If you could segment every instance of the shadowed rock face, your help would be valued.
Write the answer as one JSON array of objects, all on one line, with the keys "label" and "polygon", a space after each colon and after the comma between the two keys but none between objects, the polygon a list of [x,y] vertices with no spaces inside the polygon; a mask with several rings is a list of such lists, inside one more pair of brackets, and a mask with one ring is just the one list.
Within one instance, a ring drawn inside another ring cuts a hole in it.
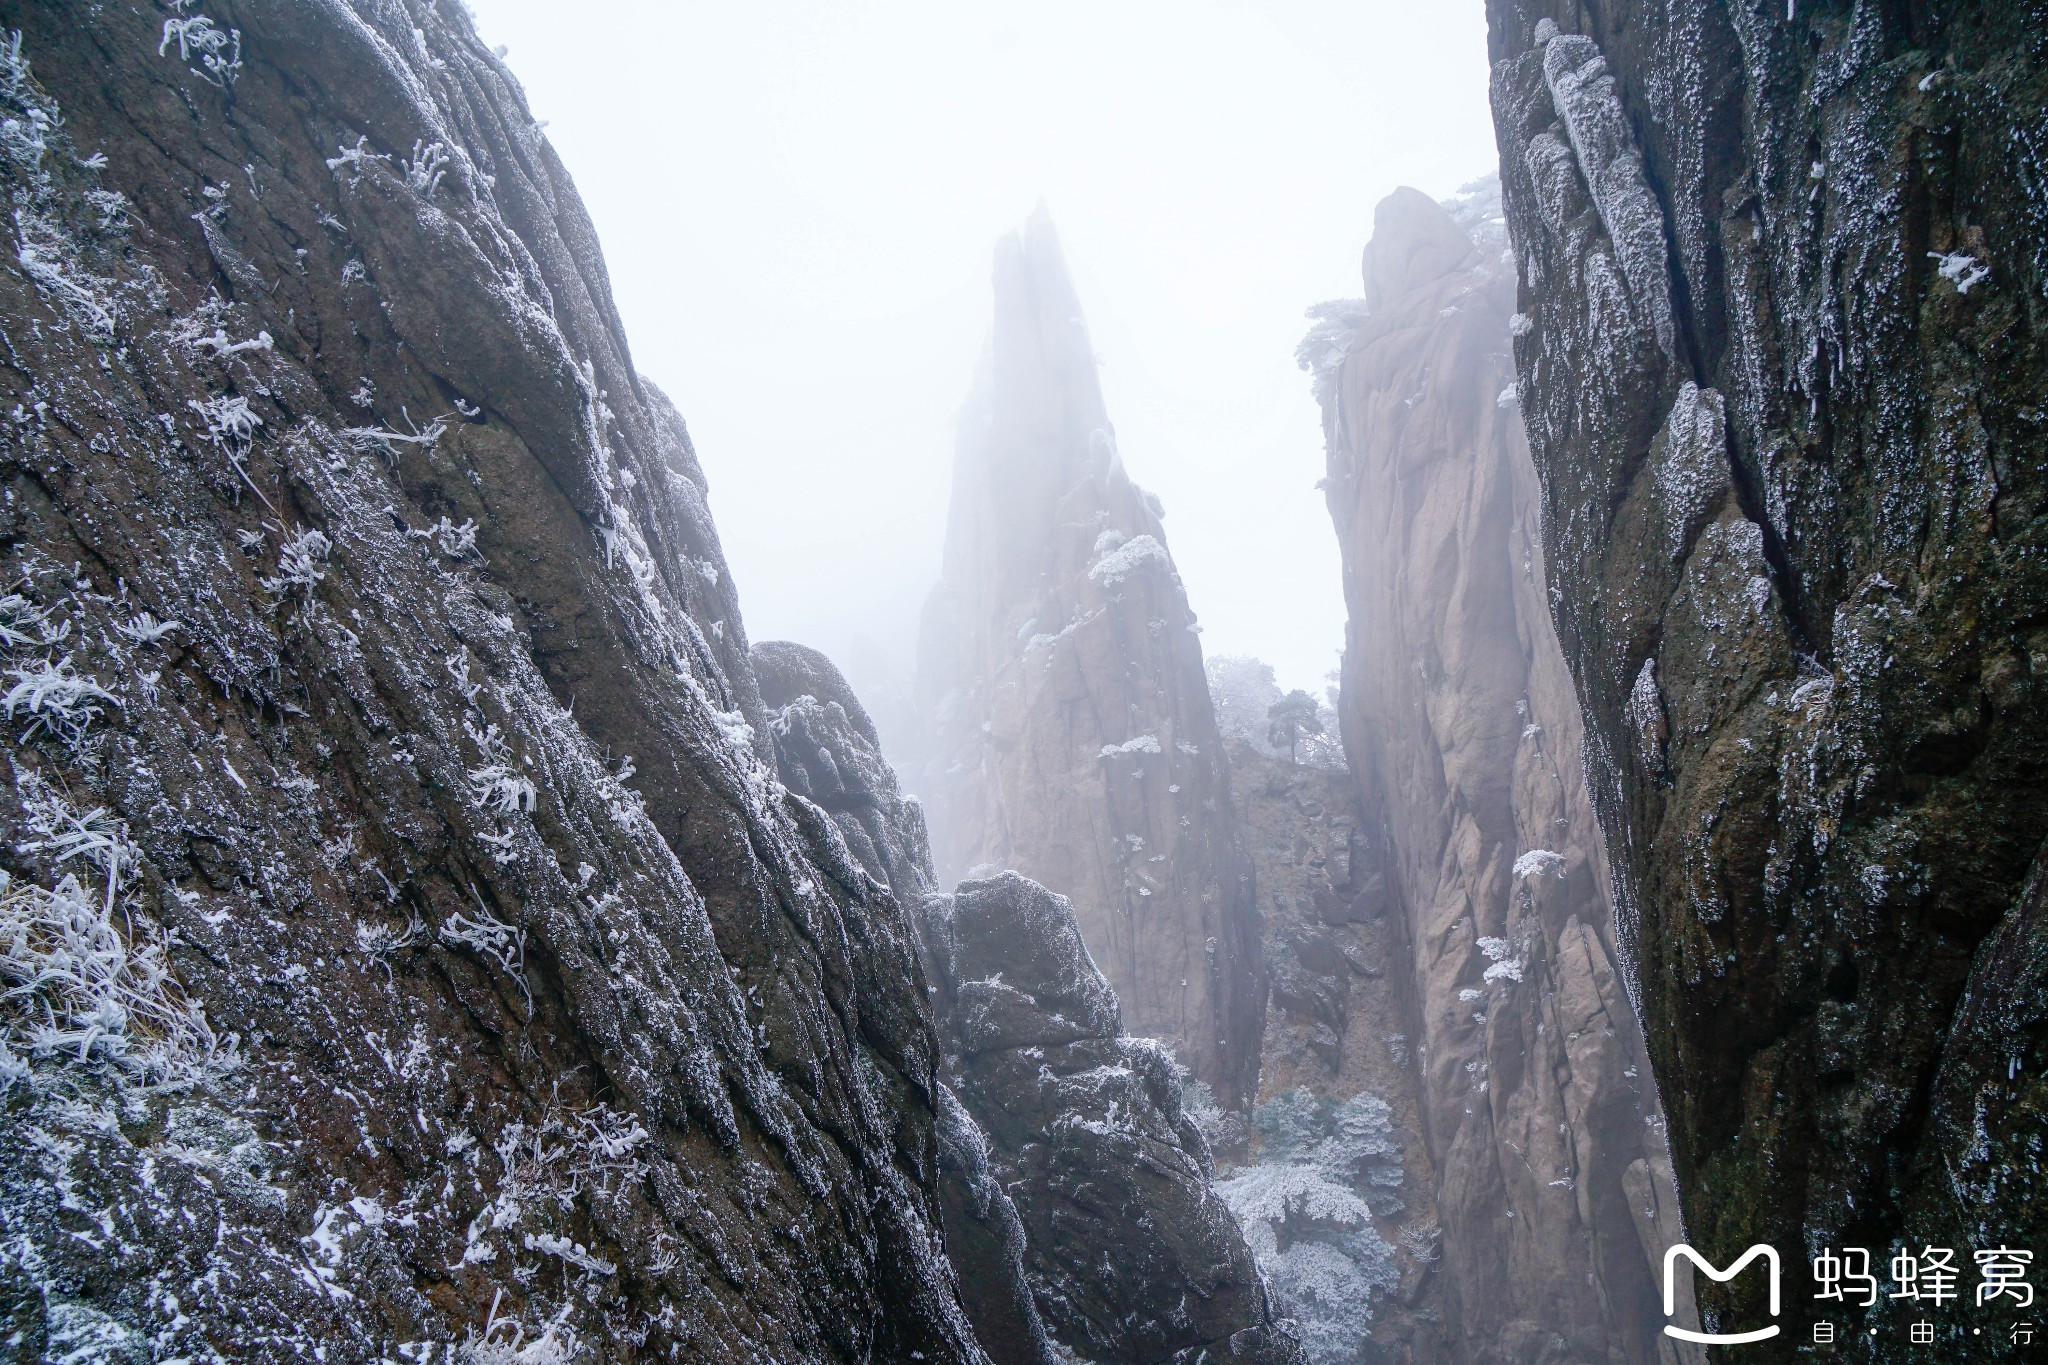
[{"label": "shadowed rock face", "polygon": [[[1378,924],[1404,993],[1441,1238],[1433,1293],[1453,1359],[1647,1362],[1666,1357],[1656,1264],[1678,1228],[1640,1036],[1615,965],[1601,843],[1581,771],[1578,709],[1546,607],[1538,491],[1514,402],[1508,332],[1514,285],[1497,221],[1474,215],[1478,241],[1426,195],[1403,189],[1380,204],[1364,265],[1371,312],[1322,382],[1329,456],[1328,498],[1343,554],[1349,619],[1340,708],[1345,746],[1371,818],[1352,838],[1374,865],[1350,868],[1352,883],[1383,885],[1384,895],[1354,895],[1328,919]],[[1340,1073],[1353,1046],[1333,1053]]]},{"label": "shadowed rock face", "polygon": [[[1437,1179],[1423,1118],[1406,924],[1390,908],[1381,821],[1366,821],[1351,771],[1295,764],[1236,739],[1229,741],[1233,797],[1255,866],[1264,923],[1270,989],[1259,1092],[1243,1144],[1230,1144],[1223,1159],[1247,1166],[1224,1181],[1225,1198],[1242,1207],[1257,1252],[1264,1222],[1274,1231],[1274,1245],[1262,1263],[1279,1310],[1295,1319],[1313,1362],[1454,1360],[1443,1309]],[[1274,1179],[1299,1179],[1305,1169],[1353,1199],[1346,1218],[1324,1217],[1315,1228],[1282,1204],[1253,1207]],[[1384,1122],[1383,1140],[1332,1161],[1315,1144],[1339,1135],[1348,1110],[1370,1107]],[[1289,1250],[1278,1245],[1282,1233],[1294,1238]]]},{"label": "shadowed rock face", "polygon": [[936,861],[948,879],[981,867],[1011,867],[1072,898],[1090,949],[1116,988],[1132,1029],[1168,1042],[1182,1062],[1234,1104],[1254,1088],[1264,990],[1250,868],[1236,830],[1193,617],[1166,548],[1158,503],[1127,477],[1102,403],[1093,350],[1051,226],[1042,211],[997,249],[993,346],[961,425],[943,577],[925,612],[919,686],[936,755],[919,781],[933,815]]},{"label": "shadowed rock face", "polygon": [[1050,1331],[1076,1356],[1110,1365],[1230,1360],[1285,1365],[1302,1361],[1299,1346],[1276,1326],[1239,1225],[1213,1187],[1208,1148],[1181,1107],[1180,1071],[1158,1043],[1124,1036],[1117,998],[1091,960],[1069,902],[1019,875],[1007,872],[924,902],[921,936],[933,976],[950,1077],[964,1105],[988,1130],[990,1167],[1022,1216],[1029,1280]]},{"label": "shadowed rock face", "polygon": [[8,1002],[0,1019],[0,1329],[25,1358],[62,1358],[90,1343],[121,1358],[376,1361],[482,1341],[536,1360],[735,1360],[980,1360],[938,1239],[935,1043],[903,914],[857,867],[820,809],[776,783],[767,724],[694,454],[676,412],[633,372],[587,218],[506,70],[479,44],[459,4],[205,1],[180,8],[0,4],[21,45],[0,60],[0,182],[12,208],[0,302],[8,431],[0,449],[0,559],[10,711],[0,827]]},{"label": "shadowed rock face", "polygon": [[[2048,11],[2041,4],[1769,7],[1704,2],[1602,19],[1604,8],[1492,0],[1493,100],[1521,296],[1515,353],[1543,502],[1558,631],[1588,718],[1589,773],[1622,894],[1618,915],[1666,1103],[1692,1240],[1723,1262],[1750,1244],[1985,1247],[2039,1243],[2047,1216],[2037,1143],[2044,1095],[2040,917],[2048,672],[2043,290],[2048,281],[2048,204],[2042,174]],[[1745,1280],[1706,1297],[1730,1324],[1761,1317],[1762,1286]],[[1810,1300],[1794,1288],[1785,1340],[1802,1339]],[[1990,1338],[1941,1347],[1962,1359]],[[1872,1358],[1908,1348],[1885,1333]]]},{"label": "shadowed rock face", "polygon": [[[843,839],[847,880],[886,886],[898,902],[916,905],[934,889],[924,819],[915,801],[901,796],[894,772],[882,755],[874,725],[838,669],[823,653],[794,643],[773,641],[754,645],[751,652],[775,743],[782,780],[792,793],[818,803]],[[979,1341],[995,1365],[1051,1365],[1055,1358],[1027,1280],[1025,1230],[990,1152],[988,1138],[948,1085],[939,1084],[937,1122],[939,1191],[948,1258],[958,1272],[962,1299]],[[916,988],[925,989],[921,970]]]},{"label": "shadowed rock face", "polygon": [[892,878],[897,894],[919,905],[922,954],[931,967],[945,1054],[939,1120],[941,1193],[948,1250],[981,1345],[1002,1365],[1050,1365],[1055,1335],[1068,1351],[1101,1363],[1199,1360],[1205,1348],[1234,1360],[1296,1361],[1294,1344],[1276,1332],[1242,1235],[1214,1189],[1207,1147],[1181,1111],[1181,1072],[1156,1044],[1124,1037],[1117,998],[1088,955],[1069,902],[1014,874],[963,884],[953,896],[927,896],[929,854],[918,804],[901,796],[858,701],[826,656],[801,646],[769,641],[752,650],[786,784],[823,805],[870,877]]},{"label": "shadowed rock face", "polygon": [[791,642],[770,641],[755,645],[751,652],[776,749],[780,774],[788,789],[828,812],[863,869],[907,904],[938,889],[924,816],[916,800],[902,795],[895,772],[883,756],[875,725],[837,668],[825,654]]}]

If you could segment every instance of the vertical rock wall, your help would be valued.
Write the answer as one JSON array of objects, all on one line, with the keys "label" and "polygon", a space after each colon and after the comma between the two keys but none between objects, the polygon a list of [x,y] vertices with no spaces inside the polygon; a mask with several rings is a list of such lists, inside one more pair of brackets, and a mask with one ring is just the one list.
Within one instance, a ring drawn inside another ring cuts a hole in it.
[{"label": "vertical rock wall", "polygon": [[1442,1249],[1435,1287],[1454,1359],[1653,1361],[1667,1356],[1655,1262],[1677,1229],[1642,1043],[1615,961],[1602,848],[1581,771],[1578,708],[1548,616],[1538,491],[1515,404],[1509,337],[1514,284],[1496,222],[1473,215],[1474,236],[1425,195],[1402,189],[1381,204],[1365,259],[1366,316],[1319,373],[1329,449],[1327,497],[1343,552],[1349,618],[1340,709],[1346,750],[1381,838],[1383,901],[1357,910],[1399,922],[1384,935],[1407,982],[1423,1132],[1434,1167]]},{"label": "vertical rock wall", "polygon": [[[2040,903],[2048,768],[2048,361],[2048,9],[2037,1],[2004,6],[1689,3],[1643,9],[1491,0],[1494,109],[1519,280],[1515,354],[1542,496],[1558,632],[1588,719],[1589,777],[1617,871],[1619,923],[1665,1097],[1692,1239],[1722,1262],[1755,1242],[1775,1243],[1797,1265],[1808,1246],[2038,1246],[2048,1223],[2038,1144],[2047,1010]],[[1705,1297],[1732,1326],[1763,1319],[1762,1285],[1751,1277]],[[1945,1359],[1989,1351],[1955,1315],[1939,1325]],[[1788,1341],[1814,1305],[1794,1288]],[[1885,1324],[1872,1358],[1908,1349]]]},{"label": "vertical rock wall", "polygon": [[9,201],[0,297],[0,660],[7,722],[0,816],[0,1335],[22,1359],[437,1360],[980,1360],[938,1238],[935,1039],[901,910],[841,867],[828,824],[782,788],[698,462],[675,410],[633,370],[587,217],[507,70],[480,44],[461,5],[409,0],[84,5],[18,0],[0,10],[0,191]]},{"label": "vertical rock wall", "polygon": [[1244,1237],[1215,1188],[1209,1151],[1182,1103],[1184,1073],[1156,1043],[1125,1036],[1116,998],[1083,944],[1068,901],[1013,873],[963,883],[952,895],[929,895],[929,855],[919,806],[901,795],[865,711],[829,659],[802,646],[770,641],[753,650],[785,780],[793,793],[818,803],[845,838],[842,877],[881,879],[916,906],[922,955],[930,970],[945,1058],[940,1093],[941,1189],[948,1246],[979,1340],[999,1365],[1050,1365],[1056,1357],[1132,1365],[1224,1358],[1252,1365],[1300,1365],[1299,1345],[1277,1325]]},{"label": "vertical rock wall", "polygon": [[1458,1359],[1444,1311],[1436,1167],[1427,1137],[1414,1039],[1415,1017],[1406,924],[1390,910],[1383,821],[1367,822],[1349,768],[1312,767],[1231,739],[1232,791],[1257,877],[1271,983],[1259,1091],[1249,1119],[1217,1114],[1234,1170],[1223,1189],[1243,1217],[1280,1309],[1293,1318],[1316,1365],[1347,1365],[1362,1358],[1421,1365]]},{"label": "vertical rock wall", "polygon": [[918,685],[934,739],[934,758],[918,782],[931,812],[936,861],[949,879],[979,867],[1012,868],[1071,898],[1091,952],[1114,985],[1132,1031],[1166,1041],[1182,1061],[1230,1103],[1241,1103],[1255,1084],[1265,988],[1250,867],[1236,828],[1193,617],[1166,547],[1159,504],[1125,473],[1100,394],[1093,349],[1051,225],[1042,211],[997,249],[993,343],[976,392],[963,413],[942,581],[926,609]]}]

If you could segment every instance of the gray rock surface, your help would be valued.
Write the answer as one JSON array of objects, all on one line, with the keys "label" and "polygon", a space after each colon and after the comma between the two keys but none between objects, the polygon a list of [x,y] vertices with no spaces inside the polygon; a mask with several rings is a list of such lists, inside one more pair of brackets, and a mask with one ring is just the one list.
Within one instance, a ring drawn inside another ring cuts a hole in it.
[{"label": "gray rock surface", "polygon": [[[903,797],[868,714],[828,656],[790,641],[756,643],[751,651],[776,748],[781,778],[790,791],[826,812],[843,842],[846,880],[913,907],[934,891],[926,829],[916,801]],[[1048,1365],[1055,1359],[1026,1275],[1024,1227],[990,1155],[988,1138],[948,1085],[938,1085],[938,1174],[947,1256],[958,1272],[962,1299],[979,1341],[995,1365]],[[920,994],[927,989],[922,967],[916,961],[906,966]]]},{"label": "gray rock surface", "polygon": [[933,755],[915,783],[932,817],[935,858],[948,881],[982,868],[1013,868],[1071,898],[1091,951],[1117,990],[1132,1030],[1161,1039],[1229,1104],[1243,1104],[1255,1086],[1265,989],[1250,865],[1237,833],[1193,616],[1167,550],[1159,503],[1126,474],[1100,393],[1095,357],[1052,225],[1042,210],[996,251],[994,339],[976,391],[962,416],[942,580],[927,606],[920,646],[920,687]]},{"label": "gray rock surface", "polygon": [[[1603,849],[1579,763],[1581,727],[1571,683],[1548,616],[1538,490],[1514,399],[1509,339],[1515,282],[1495,222],[1476,214],[1471,234],[1428,196],[1403,188],[1380,204],[1364,267],[1370,310],[1322,387],[1329,459],[1327,495],[1343,555],[1349,617],[1339,712],[1366,819],[1349,840],[1375,860],[1364,878],[1381,893],[1337,903],[1335,919],[1377,925],[1404,993],[1441,1253],[1429,1291],[1453,1359],[1644,1362],[1670,1358],[1659,1298],[1662,1248],[1679,1234],[1656,1102],[1631,1004],[1616,971]],[[1340,1076],[1350,1049],[1330,1053]],[[1648,1245],[1637,1221],[1650,1208]]]},{"label": "gray rock surface", "polygon": [[980,1342],[999,1365],[1042,1365],[1057,1358],[1101,1362],[1296,1361],[1294,1343],[1276,1331],[1243,1237],[1214,1188],[1209,1152],[1180,1105],[1184,1074],[1158,1044],[1124,1036],[1119,1001],[1091,959],[1069,902],[1013,873],[963,884],[952,896],[927,895],[929,854],[919,805],[902,796],[859,702],[827,656],[799,645],[767,641],[752,650],[786,784],[826,809],[866,873],[917,906],[922,953],[929,964],[945,1056],[940,1097],[940,1168],[947,1248]]},{"label": "gray rock surface", "polygon": [[1182,1072],[1159,1043],[1125,1036],[1117,997],[1090,957],[1069,901],[1014,873],[1004,873],[926,900],[921,911],[922,939],[935,986],[949,1076],[964,1106],[988,1131],[990,1167],[1022,1215],[1028,1277],[1048,1328],[1072,1355],[1104,1365],[1219,1365],[1227,1360],[1272,1365],[1302,1361],[1299,1344],[1276,1324],[1239,1224],[1213,1187],[1209,1149],[1181,1105]]},{"label": "gray rock surface", "polygon": [[[1984,1248],[2039,1244],[2048,1219],[2038,1155],[2048,1008],[2037,973],[2048,744],[2048,672],[2043,288],[2048,285],[2048,198],[2042,177],[2048,12],[2042,5],[1765,6],[1707,2],[1623,11],[1534,0],[1490,0],[1494,109],[1519,280],[1516,362],[1542,498],[1557,629],[1588,719],[1588,775],[1615,864],[1622,971],[1639,992],[1693,1241],[1723,1262],[1749,1245]],[[1703,1295],[1708,1318],[1749,1325],[1763,1317],[1762,1285],[1748,1278]],[[1943,1359],[1992,1358],[1960,1318],[1941,1323]],[[1815,1307],[1796,1274],[1787,1295],[1786,1355]],[[1868,1358],[1890,1360],[1912,1348],[1885,1325]]]},{"label": "gray rock surface", "polygon": [[21,33],[0,57],[0,187],[11,209],[0,296],[6,423],[0,446],[0,564],[8,775],[1,793],[0,1330],[24,1359],[388,1360],[437,1360],[980,1360],[939,1240],[940,1097],[933,1034],[902,911],[859,872],[827,817],[783,788],[696,458],[675,410],[633,371],[588,219],[511,77],[478,41],[462,7],[402,0],[200,1],[172,7],[7,3],[0,23]]},{"label": "gray rock surface", "polygon": [[907,905],[938,889],[924,815],[918,801],[902,793],[894,770],[883,756],[874,722],[835,665],[822,653],[791,642],[770,641],[754,645],[751,655],[770,722],[781,777],[789,790],[827,811],[863,869]]}]

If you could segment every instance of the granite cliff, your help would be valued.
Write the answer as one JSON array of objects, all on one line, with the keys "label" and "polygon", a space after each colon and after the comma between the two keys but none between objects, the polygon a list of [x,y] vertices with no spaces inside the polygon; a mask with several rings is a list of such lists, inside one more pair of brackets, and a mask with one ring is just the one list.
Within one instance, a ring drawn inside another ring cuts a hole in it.
[{"label": "granite cliff", "polygon": [[[2042,408],[2048,267],[2048,7],[1698,4],[1636,9],[1490,0],[1494,110],[1517,274],[1516,381],[1538,472],[1556,625],[1587,719],[1588,778],[1614,864],[1622,974],[1639,993],[1692,1240],[1721,1263],[1758,1241],[1777,1245],[1792,1262],[1785,1337],[1754,1352],[1790,1354],[1814,1311],[1801,1261],[1819,1247],[1950,1247],[1968,1274],[1970,1250],[2039,1245],[2048,1217],[2039,1157],[2048,984],[2042,977],[2048,626],[2048,426]],[[1749,1277],[1702,1294],[1707,1319],[1740,1329],[1767,1319],[1761,1282]],[[1993,1337],[1955,1313],[1938,1322],[1944,1359],[1991,1358]],[[1877,1309],[1869,1359],[1890,1359],[1912,1349]]]},{"label": "granite cliff", "polygon": [[938,1053],[906,914],[884,888],[848,876],[828,817],[776,780],[773,744],[695,454],[675,409],[634,371],[587,217],[513,81],[456,5],[414,0],[0,5],[0,180],[11,209],[0,286],[0,579],[8,777],[0,794],[0,1332],[23,1359],[427,1361],[981,1359],[940,1239]]},{"label": "granite cliff", "polygon": [[1085,1359],[1107,1365],[1200,1365],[1228,1360],[1254,1365],[1299,1365],[1301,1348],[1275,1320],[1246,1240],[1216,1188],[1209,1149],[1181,1100],[1186,1074],[1158,1043],[1125,1035],[1118,999],[1090,956],[1069,901],[1012,872],[964,882],[948,895],[932,894],[926,833],[917,802],[902,795],[865,710],[827,657],[801,646],[771,641],[753,650],[786,783],[824,808],[845,837],[844,879],[883,882],[916,908],[915,929],[932,984],[942,1050],[940,1172],[946,1239],[980,1343],[1002,1365]]},{"label": "granite cliff", "polygon": [[1295,762],[1264,744],[1262,727],[1226,737],[1239,822],[1255,864],[1271,983],[1259,1090],[1249,1114],[1206,1114],[1231,1165],[1222,1188],[1246,1226],[1280,1309],[1291,1317],[1316,1365],[1348,1365],[1356,1361],[1447,1362],[1455,1359],[1437,1269],[1443,1255],[1436,1172],[1423,1121],[1405,927],[1389,906],[1381,857],[1385,831],[1367,819],[1349,767]]},{"label": "granite cliff", "polygon": [[978,387],[962,415],[942,579],[925,610],[918,679],[933,755],[917,782],[932,818],[935,856],[944,876],[1011,868],[1071,899],[1092,955],[1113,985],[1131,1030],[1167,1043],[1182,1063],[1230,1104],[1241,1104],[1255,1087],[1265,991],[1250,865],[1237,831],[1193,618],[1167,548],[1159,501],[1129,479],[1102,401],[1093,351],[1052,225],[1042,209],[996,251],[994,333]]},{"label": "granite cliff", "polygon": [[[1349,618],[1338,708],[1358,804],[1344,837],[1348,857],[1317,915],[1337,952],[1317,980],[1352,976],[1404,1016],[1414,1099],[1388,1092],[1408,1148],[1425,1151],[1435,1277],[1423,1288],[1450,1359],[1583,1362],[1668,1360],[1657,1271],[1678,1229],[1657,1108],[1633,1011],[1616,967],[1602,845],[1581,771],[1578,707],[1548,615],[1537,486],[1514,401],[1509,338],[1515,279],[1483,185],[1450,210],[1409,189],[1381,203],[1364,261],[1364,307],[1325,308],[1303,358],[1316,372],[1328,444],[1327,497],[1343,556]],[[1344,1089],[1350,1056],[1385,1043],[1364,1038],[1334,1050],[1319,1087]],[[1379,985],[1375,973],[1400,977],[1398,991]]]}]

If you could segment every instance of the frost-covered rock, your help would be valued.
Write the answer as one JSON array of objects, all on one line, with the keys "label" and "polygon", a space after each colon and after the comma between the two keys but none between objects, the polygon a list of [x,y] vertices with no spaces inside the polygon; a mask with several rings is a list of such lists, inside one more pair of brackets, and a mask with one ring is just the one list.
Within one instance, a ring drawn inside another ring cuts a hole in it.
[{"label": "frost-covered rock", "polygon": [[1094,352],[1052,223],[1042,209],[996,250],[994,331],[990,351],[961,422],[942,578],[927,604],[921,633],[919,681],[930,759],[909,778],[930,816],[937,867],[949,881],[980,867],[1011,868],[1070,898],[1091,952],[1116,989],[1133,1031],[1162,1039],[1229,1106],[1242,1106],[1256,1082],[1266,986],[1249,860],[1236,826],[1194,618],[1172,561],[1158,506],[1127,474],[1102,397]]},{"label": "frost-covered rock", "polygon": [[1208,1147],[1180,1101],[1186,1074],[1160,1044],[1124,1035],[1118,1000],[1090,957],[1069,902],[1019,875],[1009,872],[925,901],[920,920],[953,1085],[964,1107],[987,1132],[989,1165],[1023,1221],[1027,1275],[1041,1314],[1060,1346],[1078,1359],[1163,1363],[1207,1358],[1273,1363],[1300,1362],[1299,1346],[1278,1327],[1243,1235],[1215,1186]]},{"label": "frost-covered rock", "polygon": [[901,908],[861,877],[817,807],[784,790],[695,455],[675,410],[634,371],[587,217],[507,70],[477,39],[463,5],[342,0],[280,6],[189,0],[142,6],[15,5],[0,53],[0,194],[8,202],[0,303],[8,356],[0,415],[0,687],[9,716],[0,804],[0,1335],[21,1359],[434,1361],[981,1359],[941,1246],[935,1040]]},{"label": "frost-covered rock", "polygon": [[[2048,242],[2040,8],[1919,5],[1905,27],[1874,7],[1715,3],[1599,8],[1541,0],[1489,0],[1494,112],[1522,311],[1535,321],[1514,347],[1536,469],[1558,633],[1587,717],[1588,774],[1613,864],[1621,966],[1641,1005],[1691,1226],[1722,1260],[1752,1244],[1963,1245],[2042,1240],[2048,1202],[2030,1113],[2043,1103],[2036,1057],[2048,1038],[2037,893],[2048,808],[2040,799],[2048,695],[2042,391],[2048,391]],[[1739,1281],[1705,1296],[1724,1321],[1758,1319],[1762,1290]],[[1805,1340],[1811,1304],[1789,1297],[1785,1337]],[[1879,1333],[1871,1359],[1906,1359],[1910,1344]],[[1957,1359],[1989,1358],[1987,1343],[1959,1337],[1944,1349]]]}]

